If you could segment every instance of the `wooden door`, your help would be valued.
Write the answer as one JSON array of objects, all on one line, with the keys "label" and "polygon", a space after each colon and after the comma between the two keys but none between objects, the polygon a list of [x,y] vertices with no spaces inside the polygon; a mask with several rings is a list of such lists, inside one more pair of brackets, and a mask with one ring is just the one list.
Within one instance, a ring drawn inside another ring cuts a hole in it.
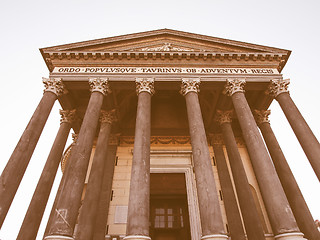
[{"label": "wooden door", "polygon": [[152,240],[191,240],[188,208],[184,174],[151,174],[151,187],[150,210],[150,235]]}]

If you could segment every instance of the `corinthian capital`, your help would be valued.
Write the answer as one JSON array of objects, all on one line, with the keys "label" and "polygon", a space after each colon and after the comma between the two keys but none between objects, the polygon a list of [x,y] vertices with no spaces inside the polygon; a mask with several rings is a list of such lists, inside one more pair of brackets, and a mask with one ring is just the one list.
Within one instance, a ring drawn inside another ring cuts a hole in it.
[{"label": "corinthian capital", "polygon": [[76,144],[76,143],[78,139],[79,134],[76,133],[72,133],[72,138],[73,142],[72,145]]},{"label": "corinthian capital", "polygon": [[210,141],[213,146],[213,144],[217,144],[221,145],[224,144],[222,135],[220,134],[210,134],[209,137]]},{"label": "corinthian capital", "polygon": [[232,96],[234,93],[239,92],[244,92],[244,87],[246,82],[245,79],[227,79],[226,82],[225,89],[223,90],[223,94],[227,94],[228,96]]},{"label": "corinthian capital", "polygon": [[182,78],[181,88],[180,92],[184,97],[187,93],[191,92],[195,92],[198,93],[200,90],[200,82],[201,82],[199,78]]},{"label": "corinthian capital", "polygon": [[45,92],[51,92],[55,94],[57,95],[55,96],[60,96],[60,95],[68,93],[63,83],[61,78],[44,78],[43,76],[42,80],[45,87],[44,93]]},{"label": "corinthian capital", "polygon": [[117,116],[116,118],[115,110],[108,111],[102,110],[101,109],[100,119],[99,119],[101,123],[107,123],[111,124],[116,121],[117,121]]},{"label": "corinthian capital", "polygon": [[154,78],[136,78],[135,83],[136,81],[136,91],[137,95],[142,92],[147,92],[151,94],[152,96],[155,92],[154,87]]},{"label": "corinthian capital", "polygon": [[280,94],[283,93],[289,92],[288,90],[288,86],[290,83],[290,79],[284,79],[286,80],[280,79],[275,79],[271,80],[269,85],[268,88],[265,93],[275,98]]},{"label": "corinthian capital", "polygon": [[65,123],[71,123],[75,120],[76,116],[76,110],[74,109],[72,110],[60,110],[59,112],[61,116],[60,123],[60,124]]},{"label": "corinthian capital", "polygon": [[215,121],[216,121],[221,125],[225,123],[230,123],[232,122],[233,110],[224,111],[218,110],[217,109],[217,113],[215,117]]},{"label": "corinthian capital", "polygon": [[106,94],[111,93],[111,91],[109,87],[108,80],[107,78],[89,78],[89,85],[91,89],[91,92],[95,92],[96,91],[102,93],[104,95],[108,95]]},{"label": "corinthian capital", "polygon": [[263,123],[270,123],[269,116],[271,112],[270,110],[254,110],[254,116],[258,125],[259,125]]}]

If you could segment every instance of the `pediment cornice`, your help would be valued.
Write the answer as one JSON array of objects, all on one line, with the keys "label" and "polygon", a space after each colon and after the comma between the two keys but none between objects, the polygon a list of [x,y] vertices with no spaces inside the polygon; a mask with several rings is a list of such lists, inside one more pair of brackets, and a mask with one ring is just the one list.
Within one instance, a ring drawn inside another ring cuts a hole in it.
[{"label": "pediment cornice", "polygon": [[159,30],[149,31],[138,33],[124,35],[93,40],[86,41],[68,44],[61,45],[40,49],[43,51],[65,51],[80,50],[81,48],[85,48],[107,44],[118,42],[132,41],[136,41],[140,39],[144,39],[154,37],[175,37],[179,39],[187,39],[195,41],[201,41],[205,42],[209,44],[211,43],[231,46],[241,48],[252,49],[253,51],[276,52],[288,52],[288,50],[271,47],[254,44],[214,37],[198,34],[191,33],[180,31],[168,29],[161,29]]},{"label": "pediment cornice", "polygon": [[233,60],[238,61],[242,60],[249,61],[278,61],[278,70],[281,71],[285,64],[291,52],[287,50],[230,40],[202,35],[167,29],[158,30],[145,32],[125,35],[63,45],[39,49],[43,56],[50,71],[53,69],[55,60],[75,60],[102,60],[143,59],[147,60],[168,59],[184,59],[188,60],[192,59],[199,60]]}]

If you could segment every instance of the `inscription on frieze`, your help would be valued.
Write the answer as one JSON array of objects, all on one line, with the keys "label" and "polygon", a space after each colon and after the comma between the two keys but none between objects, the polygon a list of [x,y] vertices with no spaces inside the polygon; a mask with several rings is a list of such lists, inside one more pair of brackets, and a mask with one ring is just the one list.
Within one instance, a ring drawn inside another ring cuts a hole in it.
[{"label": "inscription on frieze", "polygon": [[244,75],[242,74],[251,75],[260,75],[279,74],[278,69],[266,68],[194,68],[172,67],[54,67],[53,73],[81,74],[139,74],[143,73],[148,74],[202,74],[206,75],[213,74],[233,74]]}]

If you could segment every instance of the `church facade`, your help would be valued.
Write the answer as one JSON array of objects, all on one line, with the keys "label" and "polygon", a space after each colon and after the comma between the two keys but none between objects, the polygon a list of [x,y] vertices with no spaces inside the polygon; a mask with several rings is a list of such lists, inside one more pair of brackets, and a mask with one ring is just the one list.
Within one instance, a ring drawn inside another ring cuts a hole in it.
[{"label": "church facade", "polygon": [[[45,93],[1,176],[0,196],[0,220],[2,225],[54,102],[58,100],[61,106],[61,124],[17,239],[35,239],[56,173],[60,165],[63,174],[43,239],[49,240],[66,239],[97,240],[114,239],[137,240],[245,240],[274,239],[285,240],[304,239],[319,240],[320,235],[301,193],[271,128],[268,109],[273,100],[278,101],[319,179],[320,175],[320,145],[292,100],[288,90],[289,80],[283,78],[281,73],[291,53],[287,50],[167,29],[158,30],[62,45],[39,49],[50,72],[49,78],[43,78]],[[74,141],[70,146],[64,146],[72,128]]]}]

